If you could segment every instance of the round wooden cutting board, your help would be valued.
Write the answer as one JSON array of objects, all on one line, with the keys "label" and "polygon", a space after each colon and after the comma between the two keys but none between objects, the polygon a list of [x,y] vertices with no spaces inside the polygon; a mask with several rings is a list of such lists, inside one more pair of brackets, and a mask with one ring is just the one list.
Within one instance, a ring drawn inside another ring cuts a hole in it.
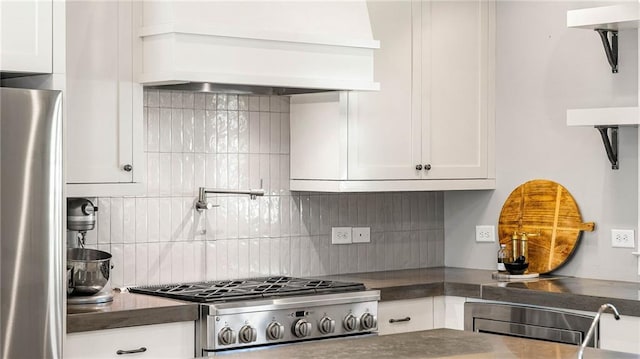
[{"label": "round wooden cutting board", "polygon": [[519,234],[523,232],[533,234],[540,233],[540,235],[529,237],[528,244],[528,273],[547,273],[551,272],[564,264],[574,251],[580,238],[581,231],[593,231],[595,226],[593,222],[584,223],[575,200],[565,187],[555,182],[547,180],[537,179],[525,183],[517,187],[509,196],[503,206],[499,219],[498,232],[500,243],[506,245],[508,250],[513,254],[511,240],[514,231]]}]

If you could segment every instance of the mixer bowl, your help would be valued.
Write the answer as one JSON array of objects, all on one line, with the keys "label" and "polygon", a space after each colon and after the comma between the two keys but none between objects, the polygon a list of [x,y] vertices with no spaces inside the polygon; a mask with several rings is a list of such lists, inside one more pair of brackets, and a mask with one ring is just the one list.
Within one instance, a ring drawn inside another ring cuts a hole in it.
[{"label": "mixer bowl", "polygon": [[74,296],[86,296],[95,294],[102,290],[109,280],[111,265],[110,267],[111,254],[98,250],[82,248],[71,248],[67,250],[67,267],[68,283],[67,294]]}]

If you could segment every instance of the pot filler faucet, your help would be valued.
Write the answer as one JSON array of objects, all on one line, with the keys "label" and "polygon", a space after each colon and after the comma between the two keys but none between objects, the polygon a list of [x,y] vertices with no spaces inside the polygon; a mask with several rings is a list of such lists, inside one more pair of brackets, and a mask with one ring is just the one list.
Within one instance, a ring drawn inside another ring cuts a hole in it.
[{"label": "pot filler faucet", "polygon": [[595,330],[595,328],[599,321],[601,314],[609,307],[613,312],[615,319],[617,320],[621,319],[617,309],[611,304],[606,303],[600,306],[599,310],[595,316],[589,329],[580,347],[577,358],[582,359],[585,348],[587,344],[591,338]]},{"label": "pot filler faucet", "polygon": [[214,189],[202,187],[199,187],[199,193],[198,200],[195,205],[196,209],[200,212],[204,210],[210,209],[215,206],[207,201],[207,194],[211,193],[232,194],[244,194],[249,195],[252,200],[255,200],[257,196],[264,196],[264,189],[232,190],[234,189]]}]

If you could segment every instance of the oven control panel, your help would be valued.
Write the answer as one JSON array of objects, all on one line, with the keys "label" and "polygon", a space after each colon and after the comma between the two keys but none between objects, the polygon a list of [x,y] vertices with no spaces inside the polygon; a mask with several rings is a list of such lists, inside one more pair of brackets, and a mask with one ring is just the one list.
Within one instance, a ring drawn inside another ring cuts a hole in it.
[{"label": "oven control panel", "polygon": [[312,340],[340,336],[373,333],[377,331],[377,300],[349,303],[325,303],[321,305],[316,305],[301,303],[292,303],[284,308],[272,307],[267,308],[260,305],[219,310],[212,307],[208,314],[202,318],[206,323],[206,327],[202,322],[202,348],[204,352],[213,352],[247,347],[286,343],[304,340]]}]

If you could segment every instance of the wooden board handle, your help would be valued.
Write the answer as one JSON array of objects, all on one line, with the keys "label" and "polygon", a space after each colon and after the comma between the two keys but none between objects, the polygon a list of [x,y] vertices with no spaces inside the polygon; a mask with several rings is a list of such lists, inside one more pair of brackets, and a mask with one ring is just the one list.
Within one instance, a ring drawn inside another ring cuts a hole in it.
[{"label": "wooden board handle", "polygon": [[587,222],[585,223],[581,223],[578,227],[579,230],[592,232],[595,228],[595,223],[593,222]]}]

